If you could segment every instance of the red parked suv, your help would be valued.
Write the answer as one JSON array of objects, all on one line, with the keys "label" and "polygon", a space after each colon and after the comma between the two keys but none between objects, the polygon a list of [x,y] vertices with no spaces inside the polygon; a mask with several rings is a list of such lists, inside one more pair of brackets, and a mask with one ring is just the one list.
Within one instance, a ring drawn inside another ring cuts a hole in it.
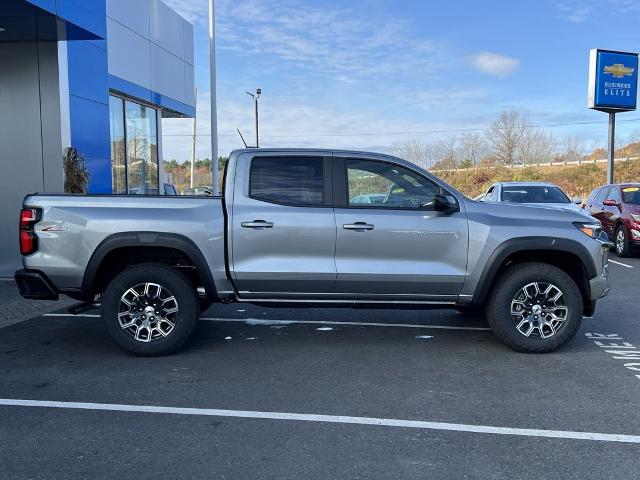
[{"label": "red parked suv", "polygon": [[591,194],[585,204],[586,211],[601,222],[604,230],[615,244],[616,254],[621,257],[631,256],[633,247],[640,247],[640,183],[637,184],[625,184],[609,185],[597,188]]}]

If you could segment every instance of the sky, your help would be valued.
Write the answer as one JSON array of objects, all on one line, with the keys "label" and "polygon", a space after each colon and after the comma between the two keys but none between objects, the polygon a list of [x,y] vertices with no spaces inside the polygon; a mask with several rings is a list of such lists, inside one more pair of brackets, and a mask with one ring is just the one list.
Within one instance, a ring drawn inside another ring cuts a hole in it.
[{"label": "sky", "polygon": [[[243,145],[235,129],[239,128],[251,146],[255,139],[252,100],[245,92],[261,88],[260,111],[260,146],[348,148],[383,152],[404,141],[414,139],[424,143],[439,142],[466,131],[482,131],[504,110],[517,109],[533,124],[553,134],[560,148],[563,138],[575,134],[582,139],[585,151],[606,144],[607,114],[587,109],[588,50],[595,48],[629,51],[640,51],[640,2],[633,0],[463,0],[447,1],[417,0],[216,0],[217,83],[219,151],[222,156]],[[210,105],[207,0],[163,0],[195,26],[195,78],[198,91],[197,158],[210,158]],[[183,161],[191,157],[191,119],[164,119],[163,124],[163,157]],[[640,125],[640,112],[618,114],[618,142],[625,142]]]}]

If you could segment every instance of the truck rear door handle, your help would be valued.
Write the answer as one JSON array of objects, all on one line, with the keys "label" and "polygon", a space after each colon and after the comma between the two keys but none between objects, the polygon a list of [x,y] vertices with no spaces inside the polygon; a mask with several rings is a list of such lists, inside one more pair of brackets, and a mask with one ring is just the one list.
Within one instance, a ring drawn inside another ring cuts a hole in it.
[{"label": "truck rear door handle", "polygon": [[374,225],[368,224],[365,222],[356,222],[352,224],[343,224],[343,228],[349,230],[363,231],[368,230],[372,230],[375,228]]},{"label": "truck rear door handle", "polygon": [[260,229],[271,228],[274,226],[274,223],[263,220],[255,220],[251,222],[242,222],[241,225],[244,228]]}]

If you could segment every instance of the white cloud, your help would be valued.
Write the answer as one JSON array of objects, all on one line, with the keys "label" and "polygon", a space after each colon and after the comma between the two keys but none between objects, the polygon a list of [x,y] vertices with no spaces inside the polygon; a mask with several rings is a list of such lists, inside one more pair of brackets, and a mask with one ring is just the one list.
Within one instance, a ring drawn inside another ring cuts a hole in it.
[{"label": "white cloud", "polygon": [[199,24],[208,25],[208,0],[161,0],[166,4],[182,16],[188,21],[193,24]]},{"label": "white cloud", "polygon": [[285,2],[272,0],[220,0],[218,14],[219,48],[231,50],[239,56],[256,56],[267,62],[275,62],[280,70],[288,68],[304,71],[313,71],[322,75],[352,81],[354,77],[371,76],[388,76],[410,71],[428,70],[437,61],[439,49],[432,43],[411,34],[410,22],[397,17],[372,14],[364,15],[362,11],[346,7],[333,8],[325,6],[321,7],[294,1]]},{"label": "white cloud", "polygon": [[[218,81],[220,152],[226,154],[231,149],[243,146],[235,130],[239,126],[247,140],[253,142],[253,113],[243,91],[266,78],[277,78],[281,84],[287,86],[286,91],[270,92],[261,105],[262,137],[267,145],[319,145],[354,144],[355,138],[316,137],[317,133],[387,131],[391,128],[416,129],[416,125],[409,122],[387,122],[371,112],[354,114],[350,97],[333,109],[312,98],[314,91],[330,97],[324,87],[325,83],[337,95],[345,95],[345,91],[355,92],[359,97],[388,98],[393,87],[403,92],[397,97],[400,104],[411,98],[418,99],[422,109],[441,104],[441,100],[424,90],[424,82],[438,75],[437,65],[447,54],[444,48],[426,40],[412,29],[411,21],[400,17],[371,13],[364,15],[362,11],[347,7],[318,6],[298,0],[217,0],[217,46],[220,57],[232,58],[241,65],[231,74],[219,70]],[[191,141],[191,120],[164,120],[163,150],[165,158],[184,160],[190,157]],[[206,35],[208,0],[163,0],[196,26],[196,35]],[[198,105],[198,131],[207,133],[198,135],[197,152],[198,157],[209,156],[209,102],[208,85],[200,85]],[[365,138],[365,142],[388,142],[385,138]],[[207,56],[199,55],[195,63],[208,61]],[[242,63],[252,67],[243,68]]]},{"label": "white cloud", "polygon": [[575,23],[581,23],[585,21],[593,11],[593,4],[583,2],[577,3],[561,3],[556,6],[559,11],[559,15],[560,17]]},{"label": "white cloud", "polygon": [[520,65],[520,60],[495,53],[485,51],[472,56],[471,61],[472,65],[477,69],[488,74],[500,77],[505,77],[514,73]]},{"label": "white cloud", "polygon": [[600,22],[604,16],[609,15],[632,14],[640,12],[640,3],[636,0],[568,0],[556,4],[559,17],[574,23],[582,23],[591,19]]}]

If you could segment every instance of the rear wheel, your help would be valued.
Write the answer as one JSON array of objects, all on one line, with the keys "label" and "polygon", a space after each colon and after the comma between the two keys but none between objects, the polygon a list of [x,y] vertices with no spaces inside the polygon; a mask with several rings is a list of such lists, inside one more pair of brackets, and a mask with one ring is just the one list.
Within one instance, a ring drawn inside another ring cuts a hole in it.
[{"label": "rear wheel", "polygon": [[169,354],[181,347],[194,331],[199,313],[199,305],[194,287],[185,275],[173,268],[159,264],[141,264],[125,270],[117,275],[108,286],[104,294],[102,304],[102,318],[108,332],[118,345],[128,352],[137,355],[149,356]]},{"label": "rear wheel", "polygon": [[625,227],[621,225],[616,231],[615,242],[615,249],[617,256],[622,258],[631,256],[631,246],[628,240],[626,231]]},{"label": "rear wheel", "polygon": [[517,351],[531,353],[541,353],[555,351],[574,337],[581,324],[583,305],[581,294],[575,282],[566,272],[549,264],[537,263],[525,263],[511,268],[502,276],[496,284],[487,305],[487,319],[497,337],[508,346]]}]

